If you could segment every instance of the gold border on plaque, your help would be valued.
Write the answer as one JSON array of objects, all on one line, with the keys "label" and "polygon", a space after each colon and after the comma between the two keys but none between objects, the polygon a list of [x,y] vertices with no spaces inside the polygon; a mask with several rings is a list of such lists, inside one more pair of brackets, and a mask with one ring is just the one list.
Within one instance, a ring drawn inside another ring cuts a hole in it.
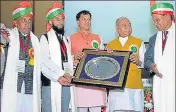
[{"label": "gold border on plaque", "polygon": [[[79,82],[87,84],[100,84],[110,86],[119,87],[119,86],[121,87],[123,83],[123,80],[125,75],[122,74],[125,74],[126,70],[126,67],[128,63],[130,52],[123,51],[117,52],[107,53],[107,51],[101,51],[97,52],[97,50],[84,50],[85,55],[84,56],[81,60],[77,67],[76,72],[75,70],[76,77],[72,80],[75,82]],[[84,79],[79,79],[80,77],[80,75],[82,71],[83,70],[79,68],[83,68],[85,60],[88,54],[100,55],[109,56],[124,56],[124,59],[120,73],[119,82],[102,81],[100,80],[94,80],[86,79],[88,80]]]}]

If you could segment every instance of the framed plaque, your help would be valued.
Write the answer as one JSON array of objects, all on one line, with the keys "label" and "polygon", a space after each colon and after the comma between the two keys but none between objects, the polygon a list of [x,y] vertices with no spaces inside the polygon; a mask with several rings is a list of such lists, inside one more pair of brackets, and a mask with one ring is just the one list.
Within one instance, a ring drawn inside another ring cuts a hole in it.
[{"label": "framed plaque", "polygon": [[83,49],[84,54],[85,53],[84,57],[80,60],[79,64],[78,64],[74,73],[74,78],[72,79],[72,83],[82,85],[91,86],[95,86],[109,88],[115,88],[124,89],[126,82],[127,77],[129,68],[129,57],[131,53],[128,51],[114,51],[111,53],[107,53],[107,51],[101,50]]}]

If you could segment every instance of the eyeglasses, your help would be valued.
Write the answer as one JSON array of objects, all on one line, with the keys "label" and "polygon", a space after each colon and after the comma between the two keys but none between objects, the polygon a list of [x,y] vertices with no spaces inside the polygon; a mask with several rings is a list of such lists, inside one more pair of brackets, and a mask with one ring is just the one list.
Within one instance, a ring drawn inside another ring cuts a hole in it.
[{"label": "eyeglasses", "polygon": [[124,29],[130,29],[131,27],[131,25],[121,25],[120,27]]},{"label": "eyeglasses", "polygon": [[31,23],[31,21],[33,20],[24,18],[19,21],[22,23]]},{"label": "eyeglasses", "polygon": [[160,23],[162,20],[162,18],[160,17],[167,15],[165,14],[159,14],[162,16],[157,18],[153,18],[154,23]]}]

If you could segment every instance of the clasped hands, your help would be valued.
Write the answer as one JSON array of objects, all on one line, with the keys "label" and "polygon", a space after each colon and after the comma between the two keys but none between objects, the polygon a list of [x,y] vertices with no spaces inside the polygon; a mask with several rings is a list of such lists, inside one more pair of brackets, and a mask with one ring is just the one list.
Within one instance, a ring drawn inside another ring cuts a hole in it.
[{"label": "clasped hands", "polygon": [[72,86],[71,81],[73,77],[74,76],[72,76],[68,73],[66,73],[62,76],[58,78],[60,79],[57,80],[61,85],[66,86]]}]

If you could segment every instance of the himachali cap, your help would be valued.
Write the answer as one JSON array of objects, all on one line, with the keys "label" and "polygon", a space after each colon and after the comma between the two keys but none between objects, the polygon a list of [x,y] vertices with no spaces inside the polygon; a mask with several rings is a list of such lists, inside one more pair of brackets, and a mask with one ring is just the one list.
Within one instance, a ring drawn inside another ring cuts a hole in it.
[{"label": "himachali cap", "polygon": [[58,15],[62,14],[64,17],[64,12],[62,3],[60,2],[53,2],[52,6],[53,7],[48,10],[50,11],[48,11],[46,16],[47,20],[47,21],[51,21],[50,20]]},{"label": "himachali cap", "polygon": [[161,3],[156,3],[155,0],[151,0],[150,2],[151,10],[151,14],[168,14],[173,16],[173,22],[174,20],[174,8],[172,4],[168,3],[163,3],[159,2]]},{"label": "himachali cap", "polygon": [[[47,21],[49,22],[50,20],[59,15],[61,15],[65,18],[64,12],[63,8],[64,8],[61,2],[53,2],[52,4],[52,8],[49,9],[46,16]],[[48,32],[51,28],[51,25],[48,23],[47,24],[47,30]]]},{"label": "himachali cap", "polygon": [[20,5],[14,9],[13,14],[12,12],[13,16],[13,19],[16,20],[21,17],[25,16],[26,15],[32,18],[33,15],[32,10],[31,3],[28,1],[23,1],[19,3],[21,4]]}]

